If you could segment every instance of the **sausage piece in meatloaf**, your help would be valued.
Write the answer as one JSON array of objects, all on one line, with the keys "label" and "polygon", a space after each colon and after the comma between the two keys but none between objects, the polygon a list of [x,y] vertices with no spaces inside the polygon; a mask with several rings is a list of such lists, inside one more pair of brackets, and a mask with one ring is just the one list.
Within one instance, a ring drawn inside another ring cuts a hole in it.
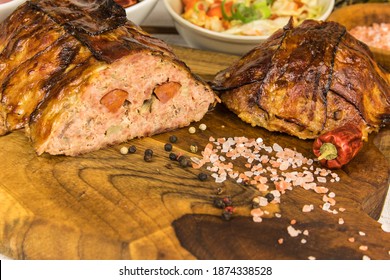
[{"label": "sausage piece in meatloaf", "polygon": [[[4,134],[15,129],[25,127],[38,154],[47,153],[54,154],[77,155],[137,137],[144,137],[189,125],[193,121],[199,121],[215,102],[215,95],[207,84],[191,72],[187,66],[177,58],[170,48],[161,40],[154,38],[126,19],[125,11],[113,1],[69,0],[64,1],[32,0],[21,6],[0,26],[6,32],[0,35],[0,65],[4,70],[0,75],[1,96],[0,115],[0,133]],[[19,25],[23,20],[23,27]]]}]

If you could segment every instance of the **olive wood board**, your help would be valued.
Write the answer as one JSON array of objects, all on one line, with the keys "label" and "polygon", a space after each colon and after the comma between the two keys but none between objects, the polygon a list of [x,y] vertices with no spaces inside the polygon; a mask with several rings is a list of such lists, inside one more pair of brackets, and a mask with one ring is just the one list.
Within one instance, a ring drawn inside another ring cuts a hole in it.
[{"label": "olive wood board", "polygon": [[[169,160],[168,153],[163,147],[170,135],[177,135],[178,141],[173,146],[173,152],[195,157],[188,149],[195,142],[199,148],[197,157],[210,138],[242,136],[263,138],[265,143],[271,145],[275,143],[297,150],[307,157],[312,157],[312,141],[305,141],[280,133],[272,133],[261,128],[244,123],[219,103],[215,109],[207,114],[201,122],[195,123],[195,128],[201,123],[207,124],[207,129],[190,135],[187,128],[146,138],[131,140],[126,143],[76,157],[36,155],[23,130],[14,132],[0,138],[0,253],[15,259],[83,259],[87,260],[106,259],[233,259],[308,259],[311,255],[317,259],[362,259],[364,255],[374,259],[390,259],[390,234],[383,231],[377,220],[380,214],[389,185],[390,130],[386,128],[370,136],[360,153],[343,169],[335,171],[341,178],[340,182],[324,184],[336,195],[337,207],[343,207],[347,211],[337,214],[331,214],[321,209],[323,195],[297,187],[281,196],[281,204],[272,210],[281,214],[280,218],[274,217],[264,218],[261,223],[255,223],[250,214],[253,198],[260,193],[255,187],[237,183],[230,179],[222,183],[216,183],[211,177],[203,182],[197,179],[198,174],[207,170],[181,167],[177,162]],[[205,51],[174,47],[175,52],[196,73],[209,81],[217,72],[232,63],[238,57]],[[227,221],[221,218],[222,211],[213,205],[214,198],[230,197],[235,208],[232,218]],[[295,229],[307,230],[309,234],[292,237],[286,232],[291,220],[296,220]],[[119,151],[123,145],[136,145],[137,153],[122,155]],[[143,151],[148,148],[154,149],[153,161],[148,162],[143,161]],[[308,213],[301,212],[304,204],[313,204],[316,208]],[[338,224],[339,217],[344,220],[344,224]],[[348,241],[352,236],[356,242]],[[277,243],[282,238],[284,243]]]}]

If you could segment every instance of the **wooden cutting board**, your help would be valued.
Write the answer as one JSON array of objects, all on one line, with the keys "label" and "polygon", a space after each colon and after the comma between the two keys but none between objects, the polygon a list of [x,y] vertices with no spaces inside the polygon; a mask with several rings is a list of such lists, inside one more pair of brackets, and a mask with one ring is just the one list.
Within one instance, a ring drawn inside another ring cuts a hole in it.
[{"label": "wooden cutting board", "polygon": [[[77,157],[53,156],[45,155],[37,157],[22,130],[0,138],[0,252],[16,259],[306,259],[310,256],[320,259],[362,259],[364,255],[374,259],[390,259],[390,234],[383,231],[377,221],[388,189],[390,146],[390,129],[384,129],[371,137],[357,157],[346,168],[336,171],[340,178],[340,182],[324,184],[336,195],[336,208],[346,208],[344,212],[332,214],[321,209],[323,195],[297,187],[282,196],[280,205],[269,210],[271,214],[277,212],[282,216],[266,218],[260,223],[255,223],[250,215],[252,199],[260,194],[256,188],[237,183],[231,180],[216,184],[211,178],[204,182],[197,180],[197,174],[205,169],[182,168],[177,162],[170,161],[163,147],[170,135],[177,135],[178,141],[174,146],[174,152],[195,156],[189,152],[189,146],[194,142],[199,146],[198,156],[210,137],[229,137],[234,136],[261,137],[268,146],[276,143],[296,150],[307,157],[311,157],[311,142],[253,127],[242,122],[220,104],[215,110],[207,114],[201,122],[207,124],[207,129],[190,135],[187,128],[149,138],[130,141],[125,145],[136,145],[136,154],[123,155],[118,151],[123,144]],[[228,66],[237,57],[175,47],[175,52],[197,73],[206,79],[211,79],[216,72]],[[230,197],[235,208],[232,219],[228,221],[221,219],[221,210],[213,205],[214,198]],[[293,227],[303,233],[297,237],[291,237],[287,231],[291,220],[297,220]],[[152,147],[154,154],[152,162],[144,162],[143,151]],[[314,204],[314,210],[308,213],[301,212],[304,204]],[[345,224],[338,223],[341,217]]]}]

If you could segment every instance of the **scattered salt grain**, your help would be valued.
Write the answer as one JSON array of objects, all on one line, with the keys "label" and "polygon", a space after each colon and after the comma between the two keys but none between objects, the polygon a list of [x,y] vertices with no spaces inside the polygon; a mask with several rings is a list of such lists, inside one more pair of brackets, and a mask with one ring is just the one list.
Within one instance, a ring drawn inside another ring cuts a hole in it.
[{"label": "scattered salt grain", "polygon": [[295,229],[292,225],[290,225],[287,227],[287,231],[291,237],[296,237],[302,233],[302,231],[300,230]]},{"label": "scattered salt grain", "polygon": [[278,241],[279,244],[283,244],[284,240],[283,238],[279,238]]},{"label": "scattered salt grain", "polygon": [[285,161],[281,163],[279,167],[280,170],[283,171],[287,170],[290,166],[290,163],[287,161]]},{"label": "scattered salt grain", "polygon": [[348,237],[348,241],[352,243],[356,242],[355,241],[355,238],[354,237],[350,237],[349,239]]},{"label": "scattered salt grain", "polygon": [[331,204],[327,202],[323,204],[322,209],[323,210],[328,211],[329,210],[331,205],[329,205]]},{"label": "scattered salt grain", "polygon": [[362,260],[371,260],[371,258],[369,256],[365,255],[363,255]]},{"label": "scattered salt grain", "polygon": [[312,212],[310,211],[314,210],[314,205],[310,204],[311,205],[304,205],[302,209],[302,212]]},{"label": "scattered salt grain", "polygon": [[362,245],[360,247],[359,245],[359,250],[363,251],[367,251],[368,250],[368,246]]},{"label": "scattered salt grain", "polygon": [[326,195],[325,196],[324,194],[322,199],[325,203],[326,202],[330,203],[331,206],[334,206],[336,204],[336,200],[335,199],[330,197]]},{"label": "scattered salt grain", "polygon": [[342,225],[343,223],[344,225],[344,219],[343,218],[339,218],[338,220],[338,224]]},{"label": "scattered salt grain", "polygon": [[359,231],[359,235],[361,236],[365,236],[367,234],[365,232],[361,231]]},{"label": "scattered salt grain", "polygon": [[302,186],[305,190],[312,190],[313,188],[313,191],[316,187],[317,186],[316,183],[303,183]]},{"label": "scattered salt grain", "polygon": [[317,259],[313,256],[309,256],[308,259],[311,260],[315,260]]},{"label": "scattered salt grain", "polygon": [[324,194],[322,193],[327,193],[329,191],[328,188],[319,186],[318,186],[314,188],[314,191],[317,193]]},{"label": "scattered salt grain", "polygon": [[317,177],[317,181],[321,183],[326,183],[327,181],[328,180],[324,177],[319,177],[321,176]]},{"label": "scattered salt grain", "polygon": [[284,150],[283,149],[279,144],[275,143],[274,143],[272,148],[274,148],[272,149],[276,152],[280,152]]},{"label": "scattered salt grain", "polygon": [[280,197],[281,195],[281,193],[277,190],[272,190],[270,193],[276,198]]},{"label": "scattered salt grain", "polygon": [[304,244],[308,243],[307,242],[307,240],[305,239],[301,239],[301,243]]},{"label": "scattered salt grain", "polygon": [[262,222],[262,218],[259,216],[253,216],[253,218],[252,218],[254,222],[258,223]]},{"label": "scattered salt grain", "polygon": [[259,206],[263,206],[263,207],[268,205],[268,201],[267,198],[263,197],[260,197],[259,202]]},{"label": "scattered salt grain", "polygon": [[259,208],[255,208],[251,210],[251,215],[254,216],[263,216],[264,212]]}]

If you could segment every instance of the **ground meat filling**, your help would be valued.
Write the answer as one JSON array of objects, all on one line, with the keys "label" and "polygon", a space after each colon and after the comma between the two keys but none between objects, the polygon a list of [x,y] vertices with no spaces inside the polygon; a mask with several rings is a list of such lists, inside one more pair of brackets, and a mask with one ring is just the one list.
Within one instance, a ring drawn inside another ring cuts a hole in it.
[{"label": "ground meat filling", "polygon": [[80,95],[73,93],[66,95],[79,100],[75,102],[62,102],[62,104],[72,104],[52,123],[51,132],[46,139],[42,139],[36,147],[39,154],[44,153],[74,155],[80,151],[84,152],[95,150],[113,143],[119,143],[137,137],[149,136],[154,134],[189,125],[191,121],[199,121],[207,111],[214,98],[212,91],[205,88],[203,84],[194,79],[187,70],[169,60],[162,60],[159,56],[142,53],[130,56],[118,62],[106,66],[89,77]]}]

